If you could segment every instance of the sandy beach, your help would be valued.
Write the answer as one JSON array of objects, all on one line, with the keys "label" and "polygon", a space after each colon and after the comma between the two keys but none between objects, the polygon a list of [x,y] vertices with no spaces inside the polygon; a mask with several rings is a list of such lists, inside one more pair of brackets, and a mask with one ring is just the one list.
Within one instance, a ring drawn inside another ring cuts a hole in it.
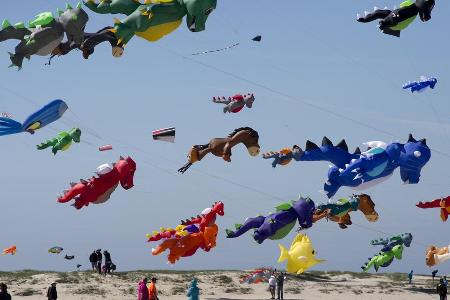
[{"label": "sandy beach", "polygon": [[[240,284],[239,279],[246,271],[145,271],[119,272],[112,275],[104,276],[89,271],[64,273],[58,272],[22,271],[18,272],[0,272],[0,281],[7,284],[13,299],[43,299],[48,285],[53,281],[57,281],[58,299],[77,300],[84,300],[103,299],[120,300],[136,299],[136,284],[144,276],[154,276],[159,279],[158,284],[160,299],[188,299],[185,295],[188,284],[193,277],[198,278],[201,291],[201,299],[219,300],[258,299],[270,299],[270,295],[267,289],[267,284]],[[285,299],[299,300],[320,299],[326,300],[343,299],[391,299],[402,300],[437,299],[435,292],[435,285],[430,276],[414,276],[413,282],[410,286],[407,281],[407,274],[372,274],[345,272],[310,272],[299,276],[288,276],[285,285]]]}]

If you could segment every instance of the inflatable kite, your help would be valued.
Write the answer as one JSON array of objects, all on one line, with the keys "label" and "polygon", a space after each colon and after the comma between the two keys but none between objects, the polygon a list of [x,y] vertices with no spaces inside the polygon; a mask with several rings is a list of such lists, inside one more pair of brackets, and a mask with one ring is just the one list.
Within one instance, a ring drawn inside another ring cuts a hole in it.
[{"label": "inflatable kite", "polygon": [[[185,226],[185,231],[183,234],[172,233],[167,230],[165,235],[164,232],[156,233],[147,236],[149,242],[164,239],[163,242],[152,250],[152,255],[157,255],[169,249],[168,262],[172,264],[176,263],[181,257],[188,257],[194,255],[199,248],[200,248],[207,252],[216,246],[216,242],[218,231],[218,226],[215,224],[216,216],[224,216],[224,206],[222,202],[217,202],[210,208],[204,210],[202,214],[189,220],[183,221],[181,225]],[[190,227],[189,231],[186,229],[186,228]]]},{"label": "inflatable kite", "polygon": [[254,95],[249,93],[245,95],[237,94],[231,97],[226,98],[224,97],[213,97],[213,101],[214,103],[225,104],[223,111],[225,113],[229,112],[230,113],[237,113],[241,111],[244,107],[245,106],[249,108],[252,108],[253,103],[255,99]]},{"label": "inflatable kite", "polygon": [[123,158],[122,156],[118,162],[111,164],[104,164],[98,167],[95,174],[99,176],[85,180],[81,179],[80,183],[71,183],[71,188],[63,192],[63,195],[57,198],[59,203],[65,203],[73,199],[76,201],[73,205],[76,209],[80,209],[85,206],[89,206],[89,203],[100,204],[108,201],[111,195],[120,183],[125,190],[131,189],[134,185],[133,180],[136,169],[136,164],[131,157]]},{"label": "inflatable kite", "polygon": [[426,250],[426,265],[430,267],[434,266],[450,259],[450,255],[449,248],[450,246],[441,247],[439,248],[433,245]]},{"label": "inflatable kite", "polygon": [[350,212],[359,210],[365,215],[366,219],[370,222],[376,222],[378,219],[378,214],[375,209],[375,204],[372,200],[370,196],[365,194],[359,195],[354,195],[347,199],[340,199],[335,203],[319,204],[314,212],[313,217],[313,222],[316,222],[321,219],[325,218],[334,222],[337,222],[340,228],[344,230],[348,226],[352,225],[350,214]]},{"label": "inflatable kite", "polygon": [[183,17],[186,16],[187,22],[187,26],[191,32],[199,32],[205,30],[206,23],[209,15],[216,8],[217,0],[172,0],[146,1],[143,5],[139,1],[129,0],[119,0],[101,1],[97,4],[95,0],[88,0],[83,3],[95,13],[104,14],[122,14],[127,16],[122,20],[115,19],[115,24],[114,28],[106,28],[84,40],[82,47],[83,51],[92,51],[99,44],[104,41],[109,41],[113,46],[113,56],[118,57],[122,56],[126,44],[136,35],[149,41],[154,42],[169,34],[178,28],[182,22]]},{"label": "inflatable kite", "polygon": [[258,143],[259,139],[258,132],[249,127],[243,127],[236,129],[226,138],[213,138],[208,144],[202,145],[194,145],[191,149],[188,155],[188,162],[177,171],[184,174],[192,165],[194,163],[202,160],[204,156],[210,153],[218,157],[222,157],[226,162],[231,162],[231,149],[235,146],[241,143],[245,145],[250,155],[255,156],[259,155],[260,147]]},{"label": "inflatable kite", "polygon": [[446,222],[450,213],[450,196],[447,197],[442,199],[438,199],[428,202],[419,202],[416,206],[423,209],[432,208],[440,208],[440,216],[442,221]]},{"label": "inflatable kite", "polygon": [[298,234],[293,241],[289,250],[284,247],[283,245],[279,244],[279,246],[281,253],[277,263],[280,263],[287,260],[286,271],[290,273],[296,274],[300,274],[317,264],[323,262],[323,260],[317,259],[316,256],[317,253],[314,249],[311,240],[307,236],[302,234]]},{"label": "inflatable kite", "polygon": [[413,94],[415,91],[420,92],[428,88],[434,89],[435,86],[437,82],[437,79],[433,77],[429,78],[425,77],[426,76],[421,76],[419,81],[410,82],[404,85],[402,89],[410,89]]},{"label": "inflatable kite", "polygon": [[[24,58],[30,59],[32,55],[46,56],[56,52],[63,54],[58,47],[66,48],[68,47],[77,48],[81,45],[84,39],[84,29],[89,19],[80,2],[75,9],[68,5],[66,7],[66,11],[58,10],[58,17],[54,17],[51,12],[44,12],[37,15],[34,20],[30,21],[27,28],[24,23],[19,23],[12,25],[8,20],[4,20],[0,32],[0,42],[13,39],[21,41],[15,48],[15,53],[10,53],[10,58],[12,63],[10,67],[16,66],[20,70],[22,66]],[[62,43],[65,34],[67,37],[67,41]]]},{"label": "inflatable kite", "polygon": [[246,275],[239,280],[241,284],[245,283],[250,284],[258,284],[263,282],[267,282],[274,271],[270,268],[260,268],[262,269],[257,269]]},{"label": "inflatable kite", "polygon": [[187,295],[189,300],[197,300],[201,299],[199,297],[200,291],[197,285],[197,280],[195,279],[194,278],[191,282],[190,286],[188,290]]},{"label": "inflatable kite", "polygon": [[382,245],[383,247],[379,253],[371,258],[369,260],[364,266],[360,267],[366,272],[373,266],[376,272],[381,267],[387,267],[393,262],[394,258],[401,259],[403,254],[404,246],[409,247],[412,241],[412,235],[409,233],[405,233],[389,238],[374,240],[370,243],[373,245]]},{"label": "inflatable kite", "polygon": [[2,255],[6,255],[10,254],[11,255],[15,255],[16,253],[16,246],[12,246],[3,250]]},{"label": "inflatable kite", "polygon": [[160,129],[152,131],[152,135],[154,140],[159,140],[174,143],[175,141],[175,137],[176,131],[175,127],[172,127],[168,128]]},{"label": "inflatable kite", "polygon": [[279,240],[287,236],[298,221],[300,228],[304,229],[312,226],[313,220],[313,214],[315,210],[315,203],[309,198],[300,197],[298,201],[292,201],[292,203],[285,203],[276,207],[276,212],[265,216],[261,215],[253,218],[247,218],[244,224],[235,224],[236,231],[226,229],[227,238],[235,238],[240,236],[254,228],[253,237],[256,242],[260,244],[264,242],[265,239]]},{"label": "inflatable kite", "polygon": [[0,117],[0,136],[20,133],[23,132],[27,132],[31,134],[34,134],[36,130],[40,129],[53,122],[59,119],[64,113],[68,108],[67,104],[62,100],[54,100],[28,117],[23,123],[23,124],[12,119],[8,118]]},{"label": "inflatable kite", "polygon": [[379,27],[382,32],[389,35],[400,37],[401,31],[408,27],[416,18],[418,14],[423,23],[431,19],[431,13],[435,5],[435,0],[416,0],[415,2],[411,0],[406,0],[400,4],[400,8],[391,10],[386,7],[383,9],[379,9],[375,7],[373,12],[365,12],[363,16],[357,15],[357,22],[367,23],[375,20],[379,20]]},{"label": "inflatable kite", "polygon": [[43,150],[49,147],[52,147],[52,153],[56,155],[57,151],[65,151],[70,148],[71,144],[72,146],[72,141],[76,143],[80,143],[81,131],[79,128],[74,128],[68,132],[66,131],[60,132],[56,137],[52,139],[37,145],[37,149],[39,150]]},{"label": "inflatable kite", "polygon": [[70,255],[65,255],[64,259],[69,260],[73,260],[75,257],[76,256]]},{"label": "inflatable kite", "polygon": [[284,165],[288,164],[293,158],[296,161],[327,161],[333,164],[328,171],[328,179],[324,185],[324,190],[329,199],[333,197],[340,187],[345,186],[357,189],[364,189],[386,180],[392,175],[395,169],[399,168],[402,181],[406,184],[417,184],[420,179],[420,174],[421,170],[431,158],[431,152],[424,139],[416,141],[410,133],[407,143],[403,144],[399,143],[387,143],[376,141],[365,143],[369,149],[362,154],[358,147],[354,153],[349,153],[345,140],[341,140],[335,147],[328,138],[324,136],[321,147],[320,147],[308,140],[304,151],[296,145],[288,151],[270,152],[263,155],[263,158],[268,159],[273,158],[272,166],[275,167],[279,164]]},{"label": "inflatable kite", "polygon": [[99,151],[108,151],[113,149],[112,145],[108,144],[109,145],[106,145],[99,147]]},{"label": "inflatable kite", "polygon": [[49,249],[48,252],[49,253],[56,254],[60,254],[63,250],[63,248],[61,247],[53,247]]}]

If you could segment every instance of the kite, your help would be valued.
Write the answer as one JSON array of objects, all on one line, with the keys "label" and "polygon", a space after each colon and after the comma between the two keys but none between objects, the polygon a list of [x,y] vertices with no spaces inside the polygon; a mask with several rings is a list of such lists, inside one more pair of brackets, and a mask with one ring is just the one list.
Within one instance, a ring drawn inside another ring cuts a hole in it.
[{"label": "kite", "polygon": [[99,147],[99,151],[108,151],[113,149],[112,145],[108,144],[109,145],[106,145]]},{"label": "kite", "polygon": [[442,199],[438,199],[428,202],[419,202],[416,206],[423,209],[432,208],[440,208],[440,216],[442,221],[446,222],[450,213],[450,196],[447,197]]},{"label": "kite", "polygon": [[159,140],[174,143],[175,141],[175,134],[176,132],[175,127],[172,127],[168,128],[160,129],[152,131],[153,139],[155,140]]},{"label": "kite", "polygon": [[75,257],[76,256],[70,255],[65,255],[64,259],[69,260],[73,260]]},{"label": "kite", "polygon": [[270,268],[260,268],[262,269],[257,269],[246,275],[239,280],[240,283],[255,284],[257,284],[263,282],[268,282],[269,279],[271,275],[274,271]]},{"label": "kite", "polygon": [[[25,24],[21,22],[13,25],[7,20],[3,20],[0,32],[0,42],[13,39],[21,41],[15,48],[15,53],[10,53],[11,67],[16,67],[21,70],[24,58],[30,59],[32,55],[46,56],[58,51],[59,46],[66,47],[71,46],[75,48],[81,46],[84,39],[84,30],[89,18],[87,14],[82,8],[80,2],[75,9],[68,5],[66,7],[66,11],[58,10],[58,17],[54,17],[51,12],[44,12],[37,15],[34,20],[30,21],[27,28]],[[67,37],[67,41],[62,43],[65,34]]]},{"label": "kite", "polygon": [[259,155],[260,147],[258,143],[259,139],[258,132],[249,127],[242,127],[237,129],[236,129],[226,138],[213,138],[208,144],[202,145],[194,145],[191,149],[188,155],[188,162],[177,171],[184,174],[192,165],[194,163],[202,160],[204,156],[210,153],[218,157],[222,157],[226,162],[231,162],[231,148],[243,142],[251,156],[255,156]]},{"label": "kite", "polygon": [[434,266],[450,259],[450,255],[449,248],[450,246],[441,247],[439,248],[433,245],[426,250],[426,265],[430,267]]},{"label": "kite", "polygon": [[373,240],[370,245],[382,245],[383,247],[379,253],[371,258],[369,260],[364,266],[360,267],[366,272],[373,266],[376,272],[381,267],[387,267],[393,262],[394,258],[401,259],[403,254],[404,247],[410,247],[412,240],[413,236],[409,233],[405,233],[389,238],[382,238],[378,240]]},{"label": "kite", "polygon": [[324,185],[324,189],[325,193],[329,198],[333,197],[340,187],[347,186],[356,189],[364,189],[386,180],[392,175],[395,169],[399,168],[402,181],[406,184],[417,184],[420,179],[421,170],[431,158],[431,152],[424,139],[416,141],[410,133],[408,140],[405,144],[395,142],[389,144],[378,141],[367,142],[368,150],[362,153],[358,147],[354,153],[349,153],[347,144],[344,139],[335,146],[332,143],[327,137],[323,138],[321,147],[308,140],[304,152],[299,146],[294,146],[290,151],[270,152],[263,155],[263,158],[268,159],[273,158],[272,167],[276,167],[278,164],[285,165],[289,163],[293,158],[296,161],[327,161],[333,164],[328,171],[328,178]]},{"label": "kite", "polygon": [[359,210],[365,215],[366,219],[370,222],[376,222],[379,216],[375,209],[375,204],[372,200],[370,196],[366,194],[359,195],[354,195],[347,199],[340,199],[335,203],[319,204],[316,209],[313,215],[313,223],[323,218],[327,218],[327,219],[337,223],[341,229],[345,229],[348,226],[352,225],[350,214],[350,212]]},{"label": "kite", "polygon": [[229,112],[230,113],[237,113],[241,111],[244,107],[245,106],[248,108],[252,108],[253,103],[255,100],[255,98],[253,94],[249,93],[245,95],[237,94],[227,99],[224,97],[213,97],[213,101],[214,103],[225,104],[223,111],[225,113]]},{"label": "kite", "polygon": [[49,147],[52,147],[52,153],[56,155],[57,151],[65,151],[70,148],[71,144],[72,146],[72,141],[76,143],[80,143],[81,131],[79,128],[74,128],[68,132],[67,131],[63,131],[58,134],[57,137],[37,145],[37,149],[39,150],[43,150]]},{"label": "kite", "polygon": [[189,300],[197,300],[201,299],[199,297],[200,291],[197,285],[197,280],[195,279],[193,279],[190,284],[190,286],[188,290],[187,295]]},{"label": "kite", "polygon": [[71,188],[63,192],[63,195],[59,196],[57,201],[60,203],[66,203],[73,199],[75,200],[73,205],[76,209],[80,209],[85,206],[89,206],[89,203],[100,204],[108,201],[111,195],[120,183],[125,190],[131,189],[134,185],[133,180],[136,169],[136,164],[131,157],[123,158],[121,156],[118,162],[111,164],[104,164],[98,167],[95,173],[99,176],[85,180],[81,179],[80,183],[71,183]]},{"label": "kite", "polygon": [[23,124],[12,119],[0,117],[0,136],[15,134],[23,132],[27,132],[31,134],[34,134],[36,130],[40,129],[53,122],[59,119],[64,113],[68,108],[67,104],[62,100],[54,100],[28,117],[23,123]]},{"label": "kite", "polygon": [[297,201],[293,201],[290,203],[286,203],[276,206],[276,212],[265,216],[261,215],[253,218],[247,218],[244,224],[235,224],[236,231],[226,229],[227,238],[235,238],[240,236],[250,230],[254,228],[253,237],[256,242],[260,244],[264,242],[265,239],[279,240],[287,236],[298,221],[300,228],[304,229],[312,227],[313,221],[313,214],[315,210],[315,203],[309,198],[300,197]]},{"label": "kite", "polygon": [[152,235],[147,235],[148,240],[149,242],[164,239],[164,241],[152,250],[152,255],[157,255],[169,249],[168,262],[172,264],[176,263],[181,257],[188,257],[194,255],[199,248],[200,248],[207,252],[216,246],[216,242],[218,231],[218,226],[215,224],[216,216],[224,216],[224,206],[222,202],[217,202],[211,207],[206,209],[198,216],[181,222],[185,232],[181,234],[177,234],[177,232],[167,231],[157,232]]},{"label": "kite", "polygon": [[157,41],[177,29],[185,15],[187,20],[187,26],[191,32],[199,32],[205,30],[206,24],[208,17],[216,7],[218,0],[173,0],[145,1],[146,4],[142,4],[138,1],[126,0],[99,1],[101,2],[96,4],[96,0],[88,0],[83,3],[95,13],[104,14],[122,14],[127,16],[122,20],[115,19],[115,24],[114,28],[107,28],[85,39],[81,47],[83,51],[91,52],[99,44],[104,41],[109,41],[113,46],[113,57],[121,57],[124,51],[125,45],[136,35],[151,42]]},{"label": "kite", "polygon": [[280,263],[287,260],[287,264],[286,268],[287,272],[295,274],[300,274],[317,264],[323,262],[323,260],[315,258],[317,253],[314,249],[311,241],[308,236],[302,234],[298,234],[293,241],[289,250],[284,247],[283,245],[279,244],[280,251],[281,253],[277,263]]},{"label": "kite", "polygon": [[9,255],[7,254],[15,255],[16,253],[16,246],[14,246],[16,245],[12,246],[3,250],[2,255]]},{"label": "kite", "polygon": [[64,248],[60,247],[56,246],[58,247],[53,247],[48,250],[48,253],[56,254],[60,254],[63,250],[63,249]]},{"label": "kite", "polygon": [[[240,43],[235,43],[231,45],[224,48],[217,49],[213,50],[209,50],[195,53],[192,54],[193,56],[205,54],[217,52],[219,52],[231,49],[240,45]],[[258,35],[251,39],[252,41],[257,42],[261,42],[262,38],[261,35]]]},{"label": "kite", "polygon": [[420,92],[428,88],[434,89],[434,88],[437,83],[437,79],[434,77],[428,78],[424,76],[421,76],[419,81],[410,82],[404,85],[402,89],[410,89],[413,94],[415,91]]},{"label": "kite", "polygon": [[400,37],[401,31],[408,27],[416,18],[418,14],[422,22],[425,22],[431,20],[431,13],[435,5],[435,0],[416,0],[415,2],[411,0],[406,0],[400,4],[400,8],[391,10],[386,7],[383,9],[379,9],[375,7],[373,12],[365,12],[363,16],[357,14],[357,21],[363,23],[371,22],[375,20],[379,20],[379,28],[383,33],[394,36]]}]

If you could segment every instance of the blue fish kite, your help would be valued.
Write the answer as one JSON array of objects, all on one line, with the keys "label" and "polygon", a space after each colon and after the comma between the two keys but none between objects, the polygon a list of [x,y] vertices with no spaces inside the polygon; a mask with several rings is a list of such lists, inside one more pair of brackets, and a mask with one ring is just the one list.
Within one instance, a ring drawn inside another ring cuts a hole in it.
[{"label": "blue fish kite", "polygon": [[68,108],[67,104],[62,100],[57,99],[52,101],[43,107],[39,110],[29,116],[23,123],[23,124],[10,118],[0,117],[0,136],[15,134],[23,132],[28,132],[32,134],[38,129],[42,128],[51,123],[59,119],[64,113]]},{"label": "blue fish kite", "polygon": [[410,89],[413,94],[415,91],[420,92],[425,89],[429,88],[434,89],[434,88],[437,83],[437,79],[434,77],[428,78],[424,76],[421,76],[419,81],[410,82],[404,85],[402,89]]}]

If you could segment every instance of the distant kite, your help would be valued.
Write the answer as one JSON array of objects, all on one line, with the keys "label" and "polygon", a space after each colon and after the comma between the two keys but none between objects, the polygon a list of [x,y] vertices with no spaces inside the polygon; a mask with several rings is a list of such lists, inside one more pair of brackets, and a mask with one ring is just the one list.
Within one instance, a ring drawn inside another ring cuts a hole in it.
[{"label": "distant kite", "polygon": [[152,131],[153,139],[156,140],[164,141],[174,143],[175,141],[176,130],[175,127],[171,127],[169,128],[165,128]]},{"label": "distant kite", "polygon": [[63,251],[63,248],[61,247],[55,246],[57,247],[53,247],[48,250],[48,253],[59,254]]},{"label": "distant kite", "polygon": [[[206,54],[210,53],[219,52],[231,49],[240,45],[240,43],[238,42],[224,48],[217,49],[213,50],[209,50],[195,53],[192,54],[193,56]],[[260,35],[258,35],[251,39],[251,40],[255,42],[261,42],[262,38],[262,36]]]},{"label": "distant kite", "polygon": [[112,145],[109,144],[99,147],[99,151],[108,151],[113,149]]},{"label": "distant kite", "polygon": [[414,91],[421,92],[427,89],[427,88],[434,89],[434,88],[437,83],[437,78],[433,77],[428,78],[424,76],[421,76],[419,80],[420,81],[416,81],[410,82],[408,83],[403,86],[403,89],[410,89],[412,93],[416,92]]},{"label": "distant kite", "polygon": [[75,256],[71,255],[65,255],[64,259],[65,258],[67,260],[72,260],[76,257]]},{"label": "distant kite", "polygon": [[16,246],[14,246],[16,245],[12,246],[3,250],[2,255],[6,255],[8,254],[15,255],[16,253]]}]

